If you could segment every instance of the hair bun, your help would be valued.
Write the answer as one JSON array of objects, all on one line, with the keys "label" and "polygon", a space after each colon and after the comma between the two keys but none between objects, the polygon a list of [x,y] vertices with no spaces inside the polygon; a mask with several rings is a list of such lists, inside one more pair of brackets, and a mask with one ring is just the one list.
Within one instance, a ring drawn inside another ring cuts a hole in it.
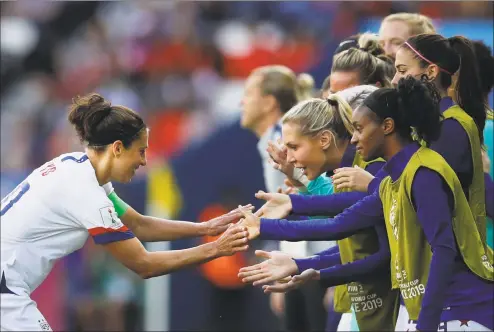
[{"label": "hair bun", "polygon": [[87,103],[90,107],[91,105],[105,103],[110,104],[110,102],[105,100],[101,95],[94,93],[89,96],[89,101],[88,99]]},{"label": "hair bun", "polygon": [[366,52],[376,57],[380,56],[385,54],[384,50],[379,43],[378,37],[377,35],[372,33],[367,32],[361,34],[358,41],[358,49],[362,51]]},{"label": "hair bun", "polygon": [[98,124],[111,113],[112,107],[110,102],[105,99],[100,95],[96,93],[92,93],[85,96],[78,96],[73,98],[68,118],[70,123],[73,124],[81,140],[87,142],[95,140],[94,133]]}]

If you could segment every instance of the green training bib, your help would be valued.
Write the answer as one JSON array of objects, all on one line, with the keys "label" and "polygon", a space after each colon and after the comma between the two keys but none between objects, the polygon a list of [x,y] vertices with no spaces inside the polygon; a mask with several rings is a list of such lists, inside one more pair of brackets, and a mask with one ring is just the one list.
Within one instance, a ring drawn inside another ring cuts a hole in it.
[{"label": "green training bib", "polygon": [[[370,282],[363,283],[359,282],[336,286],[334,296],[334,310],[338,312],[350,312],[350,307],[353,306],[360,331],[378,331],[383,330],[394,331],[399,309],[399,292],[391,289],[391,280],[389,275],[385,274],[377,278]],[[369,228],[361,231],[347,238],[337,241],[339,248],[342,264],[350,263],[364,258],[378,251],[379,249],[379,243],[377,235],[373,228]],[[370,164],[376,161],[385,161],[381,159],[365,162],[360,155],[356,152],[352,167],[356,165],[364,169]],[[343,190],[338,190],[334,188],[335,192],[343,192]]]},{"label": "green training bib", "polygon": [[452,223],[456,241],[462,256],[469,269],[478,276],[489,281],[493,281],[493,250],[485,246],[471,210],[460,183],[455,173],[440,154],[426,147],[421,147],[411,158],[400,177],[394,183],[389,175],[382,181],[379,189],[380,197],[382,202],[391,254],[391,277],[393,289],[399,289],[404,300],[410,319],[417,320],[420,312],[422,300],[426,288],[432,256],[431,248],[419,223],[412,202],[412,185],[415,174],[420,167],[426,167],[438,173],[446,182],[453,193],[455,204]]}]

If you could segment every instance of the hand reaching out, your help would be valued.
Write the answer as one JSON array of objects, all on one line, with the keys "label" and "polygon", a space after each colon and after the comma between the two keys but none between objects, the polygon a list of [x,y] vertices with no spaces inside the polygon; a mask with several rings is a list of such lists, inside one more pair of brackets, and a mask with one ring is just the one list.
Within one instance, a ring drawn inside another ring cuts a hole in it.
[{"label": "hand reaching out", "polygon": [[238,275],[244,283],[248,283],[252,282],[254,286],[263,285],[292,275],[298,273],[298,268],[295,262],[290,255],[279,251],[265,252],[267,251],[258,250],[254,253],[259,257],[265,258],[266,260],[258,264],[242,268],[240,270]]},{"label": "hand reaching out", "polygon": [[260,211],[257,211],[255,215],[249,210],[239,206],[239,209],[243,215],[244,218],[240,220],[239,225],[244,227],[247,229],[248,235],[248,240],[252,240],[258,237],[260,233]]},{"label": "hand reaching out", "polygon": [[277,282],[272,285],[264,285],[263,287],[264,293],[284,293],[298,288],[307,282],[311,280],[319,280],[320,275],[319,272],[313,269],[309,269],[298,275],[294,276],[287,282]]},{"label": "hand reaching out", "polygon": [[230,225],[226,231],[216,240],[214,242],[217,252],[217,257],[224,256],[230,256],[236,253],[236,252],[245,251],[248,249],[247,239],[248,233],[246,228],[241,226],[235,225]]},{"label": "hand reaching out", "polygon": [[[238,208],[229,212],[216,218],[210,220],[206,222],[206,231],[207,235],[211,236],[215,236],[220,234],[224,232],[228,227],[232,223],[238,222],[243,215]],[[251,211],[254,209],[254,206],[250,204],[242,207],[245,209]]]},{"label": "hand reaching out", "polygon": [[260,208],[258,212],[260,217],[261,216],[264,218],[274,219],[278,219],[286,217],[291,212],[292,208],[291,201],[289,196],[285,194],[275,193],[266,193],[260,190],[254,197],[268,201]]}]

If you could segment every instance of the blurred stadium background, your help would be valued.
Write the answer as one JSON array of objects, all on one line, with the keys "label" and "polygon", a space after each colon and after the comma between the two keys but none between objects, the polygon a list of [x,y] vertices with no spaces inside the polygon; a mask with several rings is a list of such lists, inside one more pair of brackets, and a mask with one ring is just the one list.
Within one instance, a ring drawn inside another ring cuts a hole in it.
[{"label": "blurred stadium background", "polygon": [[[54,156],[82,149],[66,119],[66,108],[72,96],[92,91],[100,92],[115,104],[124,104],[143,114],[151,128],[149,163],[128,186],[116,186],[117,193],[140,212],[184,220],[199,221],[208,219],[229,210],[240,203],[256,202],[252,193],[264,187],[260,160],[256,148],[256,137],[239,127],[240,104],[244,80],[253,68],[269,64],[283,64],[298,72],[307,72],[313,75],[318,87],[329,72],[333,51],[342,39],[357,32],[370,31],[377,32],[382,17],[399,11],[419,12],[433,18],[440,33],[448,36],[459,34],[493,45],[493,3],[472,1],[444,2],[336,2],[215,2],[149,1],[117,2],[20,0],[1,3],[1,196],[5,195],[31,170]],[[54,330],[225,330],[277,330],[280,325],[269,308],[268,298],[258,289],[242,286],[236,276],[238,268],[253,260],[252,253],[225,258],[194,268],[144,282],[114,261],[89,240],[84,249],[59,262],[47,280],[34,294],[35,300]],[[147,245],[150,249],[190,247],[208,238]]]}]

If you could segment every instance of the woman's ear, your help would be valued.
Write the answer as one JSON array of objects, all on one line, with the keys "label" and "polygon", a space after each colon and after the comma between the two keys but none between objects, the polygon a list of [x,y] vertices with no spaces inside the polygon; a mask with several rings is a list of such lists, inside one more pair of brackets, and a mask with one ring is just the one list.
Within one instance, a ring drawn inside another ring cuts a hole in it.
[{"label": "woman's ear", "polygon": [[439,75],[439,71],[440,71],[438,66],[434,64],[430,65],[429,65],[426,71],[426,74],[429,80],[429,81],[433,81]]},{"label": "woman's ear", "polygon": [[123,142],[119,140],[116,140],[112,145],[112,151],[115,157],[118,158],[122,154],[123,150]]},{"label": "woman's ear", "polygon": [[334,135],[331,131],[327,130],[325,130],[321,132],[319,136],[320,145],[323,150],[327,150],[331,145],[335,139]]},{"label": "woman's ear", "polygon": [[382,123],[383,131],[384,135],[388,135],[393,133],[395,130],[394,128],[395,124],[393,119],[388,117],[389,118],[384,119],[384,120]]}]

